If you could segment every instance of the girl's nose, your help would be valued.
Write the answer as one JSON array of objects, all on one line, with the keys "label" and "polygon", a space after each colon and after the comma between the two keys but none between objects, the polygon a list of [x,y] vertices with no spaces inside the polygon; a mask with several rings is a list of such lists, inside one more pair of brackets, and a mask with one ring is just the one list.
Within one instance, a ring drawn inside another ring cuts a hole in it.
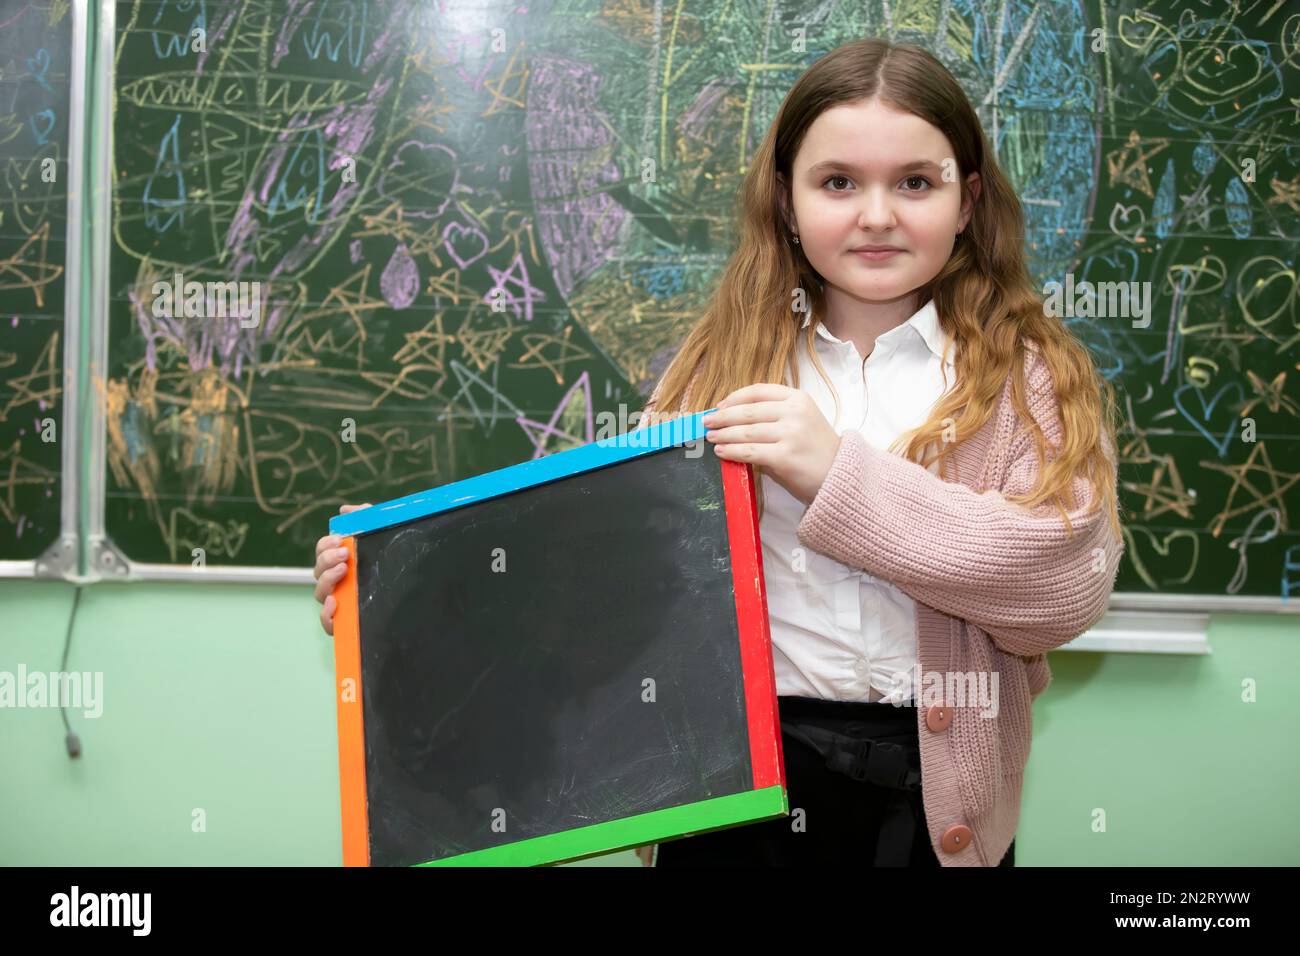
[{"label": "girl's nose", "polygon": [[859,227],[868,231],[882,231],[892,228],[896,225],[892,205],[884,189],[877,187],[873,187],[864,190],[863,206],[860,212]]}]

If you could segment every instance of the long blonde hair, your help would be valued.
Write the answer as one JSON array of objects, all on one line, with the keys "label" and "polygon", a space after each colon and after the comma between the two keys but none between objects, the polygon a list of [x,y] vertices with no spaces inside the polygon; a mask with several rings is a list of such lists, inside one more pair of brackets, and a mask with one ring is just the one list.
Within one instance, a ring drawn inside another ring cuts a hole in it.
[{"label": "long blonde hair", "polygon": [[[926,467],[936,463],[944,475],[953,449],[975,434],[993,415],[1009,376],[1014,407],[1035,438],[1040,464],[1035,487],[1015,501],[1030,507],[1046,502],[1057,506],[1068,528],[1067,510],[1077,507],[1071,487],[1074,478],[1084,476],[1093,488],[1092,508],[1107,506],[1112,525],[1118,529],[1114,466],[1103,442],[1114,448],[1116,407],[1113,389],[1096,371],[1089,353],[1056,316],[1049,316],[1029,280],[1023,253],[1024,222],[1020,202],[988,147],[980,122],[962,88],[937,59],[920,47],[868,38],[842,45],[813,64],[788,92],[744,179],[739,200],[739,242],[702,317],[692,327],[659,384],[656,410],[707,410],[732,391],[756,382],[784,383],[789,369],[798,387],[795,354],[803,316],[792,309],[793,291],[801,288],[815,316],[826,314],[822,279],[792,239],[781,211],[783,198],[776,174],[792,183],[791,166],[806,132],[820,113],[836,105],[877,97],[894,108],[915,114],[943,131],[954,148],[963,192],[970,172],[979,172],[981,185],[971,218],[941,271],[919,292],[918,305],[933,297],[942,327],[953,342],[954,386],[936,402],[927,421],[899,439],[894,450]],[[1064,437],[1049,457],[1046,438],[1027,407],[1024,373],[1026,340],[1035,344],[1050,371]],[[816,322],[804,329],[805,346],[825,379],[813,345]],[[696,370],[700,374],[688,397],[685,392]],[[943,441],[945,430],[957,438]]]}]

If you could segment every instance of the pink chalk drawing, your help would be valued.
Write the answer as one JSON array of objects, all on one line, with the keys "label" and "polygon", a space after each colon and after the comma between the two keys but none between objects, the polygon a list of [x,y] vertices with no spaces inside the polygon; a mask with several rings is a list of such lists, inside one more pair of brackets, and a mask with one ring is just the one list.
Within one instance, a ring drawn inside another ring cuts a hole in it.
[{"label": "pink chalk drawing", "polygon": [[[488,270],[494,281],[492,287],[482,300],[490,306],[499,299],[514,312],[515,316],[531,322],[533,318],[533,302],[545,301],[545,294],[530,284],[527,269],[521,253],[517,253],[507,270],[498,270],[489,265]],[[517,296],[507,287],[507,282],[520,292]],[[520,307],[521,300],[523,304],[522,314]]]},{"label": "pink chalk drawing", "polygon": [[395,309],[404,309],[412,303],[418,294],[420,281],[419,272],[415,262],[408,253],[405,244],[398,244],[380,277],[380,290],[385,300]]},{"label": "pink chalk drawing", "polygon": [[398,147],[391,162],[381,175],[377,189],[378,196],[386,200],[401,199],[404,218],[433,219],[440,217],[456,192],[459,177],[456,154],[446,146],[410,140]]},{"label": "pink chalk drawing", "polygon": [[608,184],[618,182],[623,176],[611,153],[617,121],[604,119],[599,93],[603,80],[592,65],[559,57],[539,56],[531,58],[525,131],[530,191],[534,204],[536,233],[562,299],[567,300],[580,284],[622,253],[621,234],[630,213],[609,194]]},{"label": "pink chalk drawing", "polygon": [[[552,436],[574,444],[584,444],[594,441],[594,425],[592,399],[589,374],[585,370],[568,390],[553,413],[548,423],[544,424],[521,415],[516,418],[516,422],[524,431],[534,446],[533,460],[551,454],[545,447]],[[565,412],[568,406],[577,396],[580,390],[585,401],[584,418],[584,435],[580,437],[572,435],[557,428],[556,424]]]},{"label": "pink chalk drawing", "polygon": [[[485,234],[476,228],[463,226],[457,222],[450,222],[444,230],[443,239],[448,253],[462,270],[486,254],[490,243]],[[469,247],[476,244],[481,248],[471,252]]]}]

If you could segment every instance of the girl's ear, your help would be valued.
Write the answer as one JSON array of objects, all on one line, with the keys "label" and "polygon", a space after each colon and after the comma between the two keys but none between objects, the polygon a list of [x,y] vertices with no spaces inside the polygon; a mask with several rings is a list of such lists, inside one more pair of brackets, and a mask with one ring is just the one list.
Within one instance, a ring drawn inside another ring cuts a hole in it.
[{"label": "girl's ear", "polygon": [[777,190],[777,199],[780,213],[788,231],[793,234],[798,234],[795,226],[790,208],[791,204],[791,198],[788,186],[783,176],[778,172],[776,176]]},{"label": "girl's ear", "polygon": [[972,172],[967,178],[960,213],[960,225],[963,230],[969,222],[973,212],[974,204],[978,200],[981,189],[981,178],[977,172]]}]

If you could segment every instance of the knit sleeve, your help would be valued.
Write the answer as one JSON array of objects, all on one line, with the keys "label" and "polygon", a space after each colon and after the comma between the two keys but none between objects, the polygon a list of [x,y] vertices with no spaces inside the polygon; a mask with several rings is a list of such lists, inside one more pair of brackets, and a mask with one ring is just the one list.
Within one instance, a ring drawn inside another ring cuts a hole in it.
[{"label": "knit sleeve", "polygon": [[[919,602],[981,627],[1004,652],[1031,657],[1064,644],[1092,626],[1106,610],[1123,546],[1114,533],[1105,507],[1087,512],[1095,492],[1082,476],[1072,484],[1077,507],[1069,513],[1074,533],[1067,532],[1058,510],[1049,504],[1030,509],[1007,500],[1032,488],[1039,465],[1034,440],[1023,430],[1012,446],[1009,476],[1001,491],[977,492],[963,484],[946,481],[916,463],[868,445],[857,431],[846,431],[826,479],[798,525],[801,542],[845,564],[891,582]],[[1031,357],[1026,367],[1029,404],[1050,445],[1060,440],[1061,426],[1049,375],[1041,358]]]}]

